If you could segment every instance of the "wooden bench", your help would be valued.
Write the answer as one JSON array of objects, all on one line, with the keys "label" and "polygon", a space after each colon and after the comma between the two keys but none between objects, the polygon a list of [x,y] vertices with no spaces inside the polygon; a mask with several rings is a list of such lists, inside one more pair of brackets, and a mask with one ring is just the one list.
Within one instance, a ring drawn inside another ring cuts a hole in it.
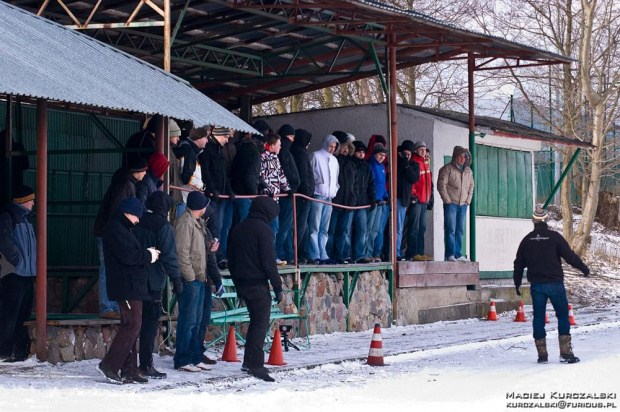
[{"label": "wooden bench", "polygon": [[[213,346],[221,340],[225,342],[227,337],[226,329],[231,325],[235,326],[235,330],[236,338],[245,344],[245,340],[238,331],[237,326],[249,322],[250,319],[247,307],[243,306],[243,300],[238,297],[235,286],[230,278],[223,278],[224,293],[220,296],[213,295],[213,298],[221,303],[223,310],[214,310],[211,314],[210,325],[222,326],[222,335],[208,343],[207,347]],[[301,346],[309,348],[310,344],[307,321],[308,306],[306,301],[306,310],[305,315],[299,312],[288,314],[282,312],[278,304],[272,300],[270,311],[270,319],[269,330],[275,321],[288,319],[297,320],[305,324],[307,344]],[[296,291],[284,290],[285,293],[294,293]],[[271,291],[271,296],[275,297],[274,291]]]}]

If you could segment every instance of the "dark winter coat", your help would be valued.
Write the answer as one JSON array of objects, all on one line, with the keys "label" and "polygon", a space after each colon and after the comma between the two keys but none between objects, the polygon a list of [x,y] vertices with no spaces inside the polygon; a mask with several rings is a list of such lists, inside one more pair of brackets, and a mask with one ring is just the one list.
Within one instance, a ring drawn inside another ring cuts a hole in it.
[{"label": "dark winter coat", "polygon": [[181,180],[183,184],[188,185],[196,169],[196,165],[198,161],[198,157],[202,150],[190,139],[186,139],[181,142],[175,151],[175,155],[179,160],[183,157],[183,166],[181,170]]},{"label": "dark winter coat", "polygon": [[236,286],[267,285],[269,281],[276,294],[282,291],[282,283],[275,260],[274,235],[269,224],[279,213],[278,204],[272,199],[268,197],[258,197],[252,201],[249,213],[246,219],[235,226],[228,239],[227,258],[232,279]]},{"label": "dark winter coat", "polygon": [[373,175],[368,162],[367,162],[354,156],[351,159],[351,163],[355,165],[356,174],[355,187],[356,198],[357,200],[356,206],[362,206],[369,205],[375,200],[375,188]]},{"label": "dark winter coat", "polygon": [[146,204],[147,200],[153,193],[157,192],[162,185],[163,181],[155,176],[149,169],[143,178],[143,179],[136,184],[136,196],[142,203]]},{"label": "dark winter coat", "polygon": [[261,157],[260,155],[264,150],[260,141],[254,138],[244,138],[240,143],[237,149],[237,154],[234,159],[230,182],[234,193],[242,195],[256,195],[260,193],[265,186],[260,176]]},{"label": "dark winter coat", "polygon": [[130,164],[132,159],[143,157],[148,163],[148,161],[155,150],[155,137],[147,130],[143,130],[130,136],[125,146],[128,149],[146,149],[146,152],[127,152],[123,159],[123,166]]},{"label": "dark winter coat", "polygon": [[143,247],[132,232],[134,226],[125,215],[119,212],[112,217],[106,226],[103,235],[103,249],[105,266],[107,277],[106,288],[109,299],[113,301],[136,300],[149,300],[147,267],[151,261],[151,253]]},{"label": "dark winter coat", "polygon": [[136,197],[136,186],[138,181],[128,169],[122,168],[114,173],[111,184],[106,192],[100,206],[96,220],[95,219],[94,233],[96,237],[102,237],[104,229],[107,223],[115,214],[118,207],[122,201],[126,198]]},{"label": "dark winter coat", "polygon": [[203,182],[205,182],[207,189],[210,193],[214,193],[226,195],[230,195],[232,191],[228,176],[226,161],[223,156],[223,149],[221,145],[211,137],[205,148],[199,157],[200,162],[202,166],[202,170]]},{"label": "dark winter coat", "polygon": [[338,177],[339,188],[336,195],[332,200],[333,203],[349,206],[355,206],[357,203],[356,178],[357,180],[357,163],[352,159],[357,159],[353,156],[343,156],[340,163],[340,171]]},{"label": "dark winter coat", "polygon": [[299,173],[297,167],[294,157],[291,152],[291,147],[293,143],[287,137],[281,137],[281,147],[280,151],[278,155],[280,162],[282,168],[287,179],[289,185],[291,189],[295,192],[298,190],[300,183]]},{"label": "dark winter coat", "polygon": [[36,239],[33,227],[28,217],[31,212],[19,204],[12,202],[0,215],[0,277],[12,273],[16,274],[20,276],[32,277],[36,276]]},{"label": "dark winter coat", "polygon": [[178,265],[176,243],[173,228],[167,218],[173,203],[172,197],[160,191],[158,191],[148,198],[146,204],[147,210],[143,215],[139,222],[133,230],[134,234],[144,249],[154,247],[160,251],[159,259],[153,264],[147,266],[148,280],[148,289],[150,293],[155,292],[159,292],[165,288],[166,276],[171,279],[180,278],[180,271]]},{"label": "dark winter coat", "polygon": [[397,186],[396,190],[398,199],[400,199],[402,207],[408,207],[411,202],[412,185],[419,181],[420,177],[420,168],[418,163],[399,156],[397,163]]},{"label": "dark winter coat", "polygon": [[555,231],[548,228],[546,223],[535,223],[534,230],[527,235],[520,243],[514,263],[514,271],[513,276],[516,287],[521,286],[524,268],[527,268],[527,278],[530,283],[536,283],[541,284],[548,283],[563,282],[564,278],[561,257],[570,265],[581,271],[585,274],[589,274],[589,270],[579,257],[572,250],[562,235]]},{"label": "dark winter coat", "polygon": [[311,137],[311,136],[304,141],[299,141],[296,139],[292,144],[290,150],[296,164],[299,176],[299,186],[296,192],[311,197],[314,195],[315,187],[314,173],[310,161],[306,148]]}]

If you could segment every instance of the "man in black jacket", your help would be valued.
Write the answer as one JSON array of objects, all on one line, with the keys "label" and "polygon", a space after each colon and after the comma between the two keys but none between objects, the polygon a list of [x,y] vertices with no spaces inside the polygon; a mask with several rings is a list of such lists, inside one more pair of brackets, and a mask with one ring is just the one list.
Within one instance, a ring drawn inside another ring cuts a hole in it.
[{"label": "man in black jacket", "polygon": [[143,301],[142,318],[142,325],[140,333],[139,361],[139,368],[142,375],[148,378],[163,379],[168,375],[156,370],[153,363],[153,357],[154,341],[159,329],[159,319],[162,308],[162,292],[166,284],[166,276],[170,279],[175,295],[180,296],[183,290],[183,286],[178,265],[176,244],[173,227],[168,220],[168,214],[173,204],[173,198],[160,190],[150,195],[146,203],[146,210],[133,232],[143,248],[154,247],[161,252],[158,261],[151,265],[147,266],[149,299]]},{"label": "man in black jacket", "polygon": [[[136,198],[126,198],[121,203],[114,216],[105,227],[103,238],[103,247],[106,269],[108,275],[107,292],[110,299],[118,302],[121,313],[121,323],[118,331],[106,355],[97,368],[111,383],[145,383],[149,381],[140,374],[137,367],[137,353],[134,352],[142,321],[142,300],[149,300],[147,265],[157,262],[160,251],[152,247],[147,249],[142,246],[132,232],[134,225],[138,223],[143,213],[144,205]],[[121,376],[117,373],[121,370]]]},{"label": "man in black jacket", "polygon": [[[290,196],[279,198],[280,212],[278,217],[279,221],[279,228],[276,237],[276,257],[282,261],[292,262],[294,260],[293,237],[293,198]],[[291,152],[291,147],[295,138],[295,131],[292,126],[285,124],[278,130],[278,134],[281,138],[281,147],[278,156],[282,169],[287,180],[292,193],[297,192],[300,183],[299,174],[295,160]]]},{"label": "man in black jacket", "polygon": [[[357,201],[355,206],[361,206],[374,205],[375,193],[375,188],[373,175],[369,165],[365,160],[366,151],[367,149],[363,142],[359,141],[354,141],[354,155],[351,161],[355,166],[356,171],[355,190],[355,194]],[[353,261],[360,263],[370,263],[369,257],[366,253],[365,248],[366,244],[368,216],[369,209],[358,209],[353,212],[353,226],[354,240],[352,245],[353,255]]]},{"label": "man in black jacket", "polygon": [[[249,136],[243,138],[240,142],[237,148],[237,154],[233,162],[230,181],[233,191],[237,195],[258,195],[267,186],[260,176],[261,158],[261,154],[264,150],[264,143],[256,137]],[[251,199],[235,199],[234,204],[240,220],[245,219],[249,211]]]},{"label": "man in black jacket", "polygon": [[397,165],[397,255],[397,259],[401,261],[402,255],[401,246],[406,213],[408,208],[412,202],[412,185],[418,181],[420,177],[420,168],[418,163],[412,160],[414,152],[414,143],[409,140],[404,140],[400,147]]},{"label": "man in black jacket", "polygon": [[[326,250],[330,257],[335,262],[324,262],[327,263],[333,263],[346,264],[351,263],[351,230],[354,211],[341,208],[334,206],[330,221]],[[356,206],[357,202],[355,182],[357,177],[357,166],[354,155],[354,146],[349,140],[344,140],[340,147],[340,152],[337,157],[340,167],[340,171],[338,177],[339,188],[337,194],[331,201],[335,204],[349,206]],[[349,151],[342,151],[343,147]],[[346,132],[344,139],[346,139]]]},{"label": "man in black jacket", "polygon": [[138,158],[142,158],[148,162],[148,161],[155,150],[155,135],[159,126],[163,120],[161,115],[157,114],[149,119],[145,128],[129,137],[125,147],[128,149],[142,149],[146,151],[127,152],[123,159],[123,166],[127,166]]},{"label": "man in black jacket", "polygon": [[239,297],[245,301],[250,317],[250,322],[246,338],[244,360],[241,369],[256,377],[266,381],[274,381],[264,366],[264,359],[263,346],[269,323],[271,300],[269,288],[270,282],[275,294],[275,298],[278,303],[283,299],[282,283],[275,261],[274,236],[269,224],[277,215],[279,211],[278,204],[272,199],[268,197],[258,197],[253,200],[247,218],[236,226],[232,231],[229,238],[228,253],[229,269]]},{"label": "man in black jacket", "polygon": [[[312,138],[312,134],[306,130],[298,128],[295,132],[295,138],[290,150],[296,164],[299,176],[299,185],[297,193],[310,197],[314,195],[315,186],[314,175],[307,149]],[[307,249],[308,221],[310,210],[310,201],[299,197],[295,199],[297,211],[297,242],[299,263],[306,263],[308,258]]]},{"label": "man in black jacket", "polygon": [[590,270],[572,250],[561,234],[548,228],[546,222],[548,215],[546,210],[538,206],[532,216],[534,224],[534,230],[524,237],[519,246],[514,264],[514,279],[517,295],[521,295],[519,289],[522,283],[523,271],[527,267],[527,278],[530,283],[530,288],[534,312],[533,327],[533,335],[538,353],[538,363],[547,363],[548,357],[546,346],[545,317],[547,301],[551,301],[558,320],[558,327],[560,351],[560,362],[573,363],[580,361],[572,352],[568,303],[564,282],[564,276],[562,266],[562,257],[570,265],[583,272],[585,276],[589,276]]}]

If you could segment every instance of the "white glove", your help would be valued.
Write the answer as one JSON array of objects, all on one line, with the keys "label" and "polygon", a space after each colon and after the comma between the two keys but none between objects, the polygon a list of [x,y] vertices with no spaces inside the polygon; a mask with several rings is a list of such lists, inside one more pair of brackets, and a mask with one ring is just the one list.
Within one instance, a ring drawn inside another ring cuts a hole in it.
[{"label": "white glove", "polygon": [[160,251],[156,249],[153,247],[149,248],[146,249],[151,253],[151,263],[155,263],[157,261],[159,257]]}]

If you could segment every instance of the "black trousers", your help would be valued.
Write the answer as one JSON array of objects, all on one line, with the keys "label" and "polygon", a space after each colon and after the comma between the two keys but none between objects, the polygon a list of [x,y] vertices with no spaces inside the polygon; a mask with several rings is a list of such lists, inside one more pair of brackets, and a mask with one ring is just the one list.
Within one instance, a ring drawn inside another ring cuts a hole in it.
[{"label": "black trousers", "polygon": [[142,316],[142,326],[140,331],[139,348],[139,362],[140,368],[145,370],[153,365],[153,354],[155,341],[159,328],[159,319],[161,314],[162,302],[162,291],[161,291],[151,293],[152,300],[148,301],[143,301]]},{"label": "black trousers", "polygon": [[140,333],[142,318],[142,300],[134,300],[130,301],[118,301],[121,317],[121,323],[118,331],[107,353],[101,363],[115,371],[121,371],[121,376],[134,376],[138,374],[137,365],[137,349],[136,342]]},{"label": "black trousers", "polygon": [[20,276],[16,274],[9,274],[0,279],[2,294],[2,298],[0,302],[0,357],[9,357],[12,355],[17,358],[27,357],[30,351],[30,338],[28,333],[28,329],[24,324],[31,316],[34,297],[34,287],[35,277],[30,277]]},{"label": "black trousers", "polygon": [[264,355],[263,348],[266,335],[269,326],[269,322],[271,302],[271,297],[268,285],[255,285],[251,286],[237,286],[237,293],[245,302],[249,312],[250,322],[246,338],[244,357],[243,364],[249,368],[260,368],[264,366]]}]

